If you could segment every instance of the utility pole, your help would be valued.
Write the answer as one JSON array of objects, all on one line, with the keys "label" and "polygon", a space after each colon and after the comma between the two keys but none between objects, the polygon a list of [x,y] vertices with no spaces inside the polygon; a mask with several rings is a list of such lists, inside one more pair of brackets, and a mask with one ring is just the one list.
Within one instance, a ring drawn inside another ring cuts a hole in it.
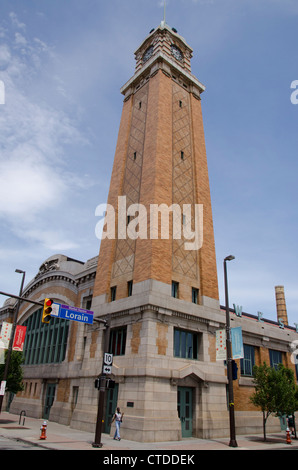
[{"label": "utility pole", "polygon": [[[96,422],[95,439],[91,446],[98,448],[104,446],[101,442],[101,438],[103,421],[104,403],[106,387],[106,374],[103,372],[104,368],[104,356],[105,352],[108,352],[110,335],[110,316],[105,322],[104,341],[103,356],[101,373],[100,376],[100,383],[98,405],[97,418]],[[94,321],[101,321],[98,319],[94,319]]]}]

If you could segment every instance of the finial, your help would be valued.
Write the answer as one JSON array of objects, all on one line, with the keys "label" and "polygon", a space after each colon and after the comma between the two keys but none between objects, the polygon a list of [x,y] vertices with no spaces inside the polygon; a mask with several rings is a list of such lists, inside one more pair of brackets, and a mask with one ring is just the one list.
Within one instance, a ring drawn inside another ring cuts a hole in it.
[{"label": "finial", "polygon": [[164,12],[163,21],[162,19],[161,25],[164,27],[166,23],[166,0],[164,0]]}]

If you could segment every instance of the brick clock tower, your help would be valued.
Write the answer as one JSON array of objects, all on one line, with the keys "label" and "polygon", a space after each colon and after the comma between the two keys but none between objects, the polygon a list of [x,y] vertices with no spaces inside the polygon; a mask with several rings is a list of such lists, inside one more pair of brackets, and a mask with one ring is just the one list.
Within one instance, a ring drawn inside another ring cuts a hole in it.
[{"label": "brick clock tower", "polygon": [[215,330],[224,325],[224,318],[219,308],[217,273],[211,203],[201,107],[201,95],[205,88],[191,72],[192,50],[183,37],[163,21],[158,27],[152,30],[135,53],[136,65],[134,76],[121,88],[124,99],[123,108],[108,197],[107,216],[101,243],[92,306],[96,316],[111,317],[110,350],[114,355],[112,375],[116,383],[114,391],[108,393],[106,406],[118,404],[125,413],[122,431],[126,438],[141,441],[159,441],[190,436],[205,437],[210,436],[210,424],[206,421],[210,413],[220,436],[223,432],[222,420],[226,422],[225,376],[223,366],[215,362]]}]

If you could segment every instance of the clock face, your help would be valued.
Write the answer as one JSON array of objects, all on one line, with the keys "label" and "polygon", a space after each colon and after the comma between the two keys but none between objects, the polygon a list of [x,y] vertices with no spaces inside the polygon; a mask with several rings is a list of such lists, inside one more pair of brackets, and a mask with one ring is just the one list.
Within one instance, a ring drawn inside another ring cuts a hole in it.
[{"label": "clock face", "polygon": [[177,46],[173,45],[171,47],[172,56],[173,54],[174,58],[180,61],[183,61],[183,55],[181,51]]},{"label": "clock face", "polygon": [[147,62],[151,57],[153,54],[153,46],[150,46],[145,52],[143,56],[143,63]]}]

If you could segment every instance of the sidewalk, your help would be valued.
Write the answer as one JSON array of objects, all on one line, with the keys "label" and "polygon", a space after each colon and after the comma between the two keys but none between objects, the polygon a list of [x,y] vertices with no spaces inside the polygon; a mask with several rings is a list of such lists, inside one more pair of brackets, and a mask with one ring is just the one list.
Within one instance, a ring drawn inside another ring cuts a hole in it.
[{"label": "sidewalk", "polygon": [[288,450],[293,449],[298,450],[298,440],[292,439],[291,444],[286,444],[286,432],[267,435],[267,442],[263,442],[263,435],[256,435],[236,436],[238,447],[234,448],[229,447],[229,438],[221,438],[209,440],[193,438],[174,442],[142,443],[126,440],[125,436],[119,441],[113,440],[113,438],[106,434],[102,434],[101,441],[103,445],[100,449],[92,446],[95,436],[93,432],[87,432],[81,431],[50,421],[47,424],[46,440],[40,440],[40,430],[43,420],[26,417],[23,426],[23,416],[19,425],[19,416],[11,414],[6,412],[2,412],[0,418],[0,437],[12,439],[18,439],[49,450],[91,450],[99,452],[106,451],[131,451],[133,452],[143,450],[152,451],[185,452],[187,454],[192,451],[215,450],[230,450],[234,451],[241,450]]}]

